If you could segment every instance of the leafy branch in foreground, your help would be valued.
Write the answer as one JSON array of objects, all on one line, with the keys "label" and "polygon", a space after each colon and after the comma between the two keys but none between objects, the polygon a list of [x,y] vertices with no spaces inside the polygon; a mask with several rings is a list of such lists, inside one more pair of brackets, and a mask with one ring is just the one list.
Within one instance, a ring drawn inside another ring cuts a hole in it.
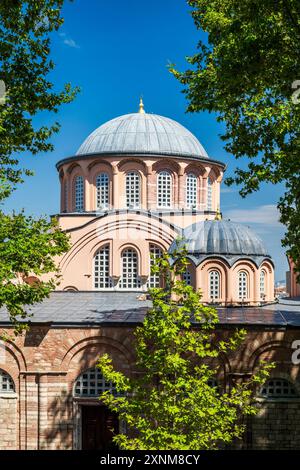
[{"label": "leafy branch in foreground", "polygon": [[243,436],[244,426],[240,421],[243,416],[256,414],[256,408],[253,403],[253,395],[257,386],[265,382],[272,365],[261,364],[259,371],[246,382],[234,385],[230,390],[222,392],[219,387],[212,386],[211,380],[218,375],[217,361],[220,356],[236,349],[245,337],[245,330],[236,331],[229,339],[220,340],[215,330],[218,323],[218,315],[215,309],[201,304],[201,293],[186,285],[181,279],[188,263],[185,251],[177,249],[173,254],[175,264],[166,253],[152,266],[152,273],[160,274],[164,281],[164,288],[156,288],[149,290],[153,306],[146,315],[142,326],[138,327],[135,332],[135,341],[137,373],[132,378],[114,369],[111,358],[107,355],[100,357],[98,365],[106,380],[114,383],[117,394],[110,391],[104,392],[100,397],[101,401],[118,414],[120,419],[126,423],[128,433],[115,435],[113,440],[122,449],[139,450],[183,450],[216,449]]}]

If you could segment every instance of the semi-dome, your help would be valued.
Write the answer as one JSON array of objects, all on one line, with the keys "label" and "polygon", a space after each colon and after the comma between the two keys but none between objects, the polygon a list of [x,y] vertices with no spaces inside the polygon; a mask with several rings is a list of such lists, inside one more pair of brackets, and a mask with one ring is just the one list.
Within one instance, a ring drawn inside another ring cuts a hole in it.
[{"label": "semi-dome", "polygon": [[77,151],[76,155],[103,154],[141,154],[176,155],[191,157],[208,158],[208,156],[202,145],[194,135],[179,123],[169,118],[154,114],[145,113],[143,109],[143,103],[141,102],[139,112],[120,116],[105,123],[90,134]]},{"label": "semi-dome", "polygon": [[[242,256],[265,257],[270,257],[262,241],[255,232],[245,225],[226,220],[208,220],[196,223],[182,230],[182,241],[179,242],[179,245],[184,245],[190,254],[196,257],[213,254],[218,255],[238,257]],[[170,247],[170,253],[174,250],[177,242],[175,240]]]}]

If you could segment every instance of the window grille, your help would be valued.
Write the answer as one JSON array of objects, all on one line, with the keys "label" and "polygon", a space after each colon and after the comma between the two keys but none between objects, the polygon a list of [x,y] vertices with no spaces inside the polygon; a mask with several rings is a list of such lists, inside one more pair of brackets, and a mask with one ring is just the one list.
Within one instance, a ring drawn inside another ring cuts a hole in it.
[{"label": "window grille", "polygon": [[260,297],[263,301],[265,297],[265,272],[266,271],[262,270],[260,272]]},{"label": "window grille", "polygon": [[297,393],[295,388],[293,384],[288,381],[289,380],[278,378],[271,378],[264,384],[261,390],[260,395],[266,398],[292,398],[297,397]]},{"label": "window grille", "polygon": [[218,300],[220,297],[220,274],[218,271],[214,270],[209,272],[209,287],[210,299],[213,300]]},{"label": "window grille", "polygon": [[120,289],[135,289],[140,287],[140,282],[138,274],[138,257],[137,253],[134,249],[128,248],[123,251],[121,260],[122,264],[122,275],[120,281]]},{"label": "window grille", "polygon": [[166,171],[162,171],[158,174],[157,179],[157,206],[160,208],[170,208],[172,204],[172,178],[170,173]]},{"label": "window grille", "polygon": [[76,380],[74,390],[74,396],[79,397],[93,397],[98,398],[103,392],[108,391],[112,391],[115,395],[116,393],[115,387],[112,382],[105,380],[100,370],[96,367],[87,370],[79,376]]},{"label": "window grille", "polygon": [[80,212],[84,210],[84,184],[83,177],[81,176],[77,176],[75,179],[75,211],[76,211]]},{"label": "window grille", "polygon": [[198,187],[197,182],[197,177],[193,174],[191,173],[187,175],[186,184],[186,204],[188,208],[193,209],[197,207],[197,191]]},{"label": "window grille", "polygon": [[238,277],[238,294],[239,300],[244,300],[248,298],[248,274],[244,271],[240,271]]},{"label": "window grille", "polygon": [[106,245],[100,249],[96,254],[94,260],[94,285],[96,289],[111,288],[111,280],[109,274],[109,260],[110,254],[109,245]]},{"label": "window grille", "polygon": [[212,182],[211,178],[208,178],[207,181],[207,209],[208,211],[212,211]]},{"label": "window grille", "polygon": [[97,175],[96,182],[96,205],[97,209],[103,208],[107,208],[109,204],[109,179],[108,174],[104,173],[101,173]]},{"label": "window grille", "polygon": [[151,288],[159,288],[160,286],[160,276],[157,272],[157,274],[151,274],[151,267],[156,262],[154,261],[162,256],[162,250],[157,246],[151,243],[150,248],[150,274],[148,282],[148,287]]},{"label": "window grille", "polygon": [[4,371],[0,369],[0,392],[5,393],[12,393],[16,390],[15,389],[14,383],[10,375],[8,374]]},{"label": "window grille", "polygon": [[185,273],[184,271],[183,274],[183,280],[186,284],[187,285],[192,285],[192,277],[191,273],[189,269],[186,269]]},{"label": "window grille", "polygon": [[126,174],[126,204],[127,208],[139,208],[140,206],[140,175],[136,172],[130,172]]}]

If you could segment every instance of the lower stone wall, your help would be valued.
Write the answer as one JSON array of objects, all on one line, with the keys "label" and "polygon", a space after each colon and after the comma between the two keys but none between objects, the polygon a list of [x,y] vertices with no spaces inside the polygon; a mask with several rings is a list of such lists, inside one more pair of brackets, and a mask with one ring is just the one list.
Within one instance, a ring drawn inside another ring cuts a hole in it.
[{"label": "lower stone wall", "polygon": [[5,396],[3,393],[3,396],[0,396],[0,450],[13,450],[17,448],[17,417],[18,419],[17,410],[17,397],[13,396]]},{"label": "lower stone wall", "polygon": [[276,450],[300,450],[300,402],[289,401],[281,402],[272,402],[267,402],[259,403],[259,413],[252,419],[251,430],[251,449]]}]

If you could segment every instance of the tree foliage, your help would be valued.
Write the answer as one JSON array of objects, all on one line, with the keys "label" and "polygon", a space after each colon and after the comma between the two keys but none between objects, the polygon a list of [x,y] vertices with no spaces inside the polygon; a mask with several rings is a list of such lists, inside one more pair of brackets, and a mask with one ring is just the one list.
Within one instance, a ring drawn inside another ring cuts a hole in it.
[{"label": "tree foliage", "polygon": [[244,426],[241,422],[241,417],[254,414],[256,409],[252,402],[255,385],[264,383],[271,365],[262,365],[259,371],[247,382],[236,384],[223,393],[219,388],[213,386],[209,381],[217,375],[217,365],[213,366],[210,361],[216,361],[223,354],[236,349],[245,336],[245,330],[237,331],[227,339],[218,338],[215,331],[218,321],[217,312],[211,307],[201,305],[201,293],[188,286],[180,279],[188,263],[185,250],[178,250],[173,253],[177,261],[172,264],[167,254],[155,261],[152,272],[161,275],[165,281],[165,287],[151,289],[150,294],[153,306],[146,315],[143,325],[135,330],[135,347],[138,374],[131,378],[114,369],[111,358],[107,355],[100,357],[98,365],[106,380],[115,384],[117,395],[111,391],[104,392],[100,398],[110,409],[118,413],[120,419],[126,422],[128,433],[116,435],[113,439],[121,449],[140,450],[186,450],[215,449],[222,445],[231,443],[235,438],[240,438],[244,431]]},{"label": "tree foliage", "polygon": [[[45,111],[56,113],[61,105],[72,101],[78,90],[73,88],[67,83],[62,91],[57,92],[48,75],[54,68],[54,64],[50,57],[51,33],[55,32],[63,23],[61,12],[64,0],[0,0],[0,83],[5,84],[6,96],[0,96],[0,202],[8,197],[17,184],[23,182],[23,174],[33,174],[30,170],[21,168],[19,155],[27,153],[35,154],[52,150],[53,146],[49,139],[60,129],[57,121],[50,126],[35,127],[34,117],[40,112]],[[59,228],[55,219],[49,220],[43,217],[37,218],[26,216],[24,212],[7,215],[0,210],[0,306],[6,306],[16,334],[26,328],[26,323],[19,323],[29,315],[28,306],[41,301],[55,288],[59,279],[58,270],[54,260],[69,248],[69,239]],[[48,280],[27,284],[26,278],[39,278],[46,274]],[[1,85],[0,92],[4,92]]]},{"label": "tree foliage", "polygon": [[49,74],[54,68],[54,63],[50,58],[51,33],[58,30],[63,23],[61,12],[64,0],[1,0],[0,5],[0,79],[4,82],[6,89],[5,99],[0,102],[0,199],[6,197],[17,183],[22,182],[24,173],[31,174],[30,170],[20,168],[17,153],[29,152],[35,154],[52,150],[53,146],[49,140],[59,129],[60,125],[56,121],[50,126],[35,127],[33,119],[36,114],[42,111],[57,112],[61,104],[68,103],[74,99],[78,89],[72,89],[70,84],[66,84],[61,92],[56,92],[54,85],[49,78]]},{"label": "tree foliage", "polygon": [[281,220],[288,228],[282,242],[288,253],[296,264],[296,270],[300,272],[300,104],[299,96],[300,76],[300,3],[296,0],[188,0],[196,28],[207,33],[206,39],[199,41],[197,53],[187,58],[190,67],[182,73],[171,66],[171,71],[185,87],[184,91],[189,102],[188,111],[195,112],[206,110],[217,113],[218,120],[225,123],[225,131],[222,137],[225,142],[225,149],[237,158],[248,157],[248,169],[237,168],[234,177],[226,179],[228,185],[235,183],[241,185],[240,194],[244,197],[248,194],[258,190],[262,182],[275,184],[283,182],[285,186],[285,192],[278,202]]}]

